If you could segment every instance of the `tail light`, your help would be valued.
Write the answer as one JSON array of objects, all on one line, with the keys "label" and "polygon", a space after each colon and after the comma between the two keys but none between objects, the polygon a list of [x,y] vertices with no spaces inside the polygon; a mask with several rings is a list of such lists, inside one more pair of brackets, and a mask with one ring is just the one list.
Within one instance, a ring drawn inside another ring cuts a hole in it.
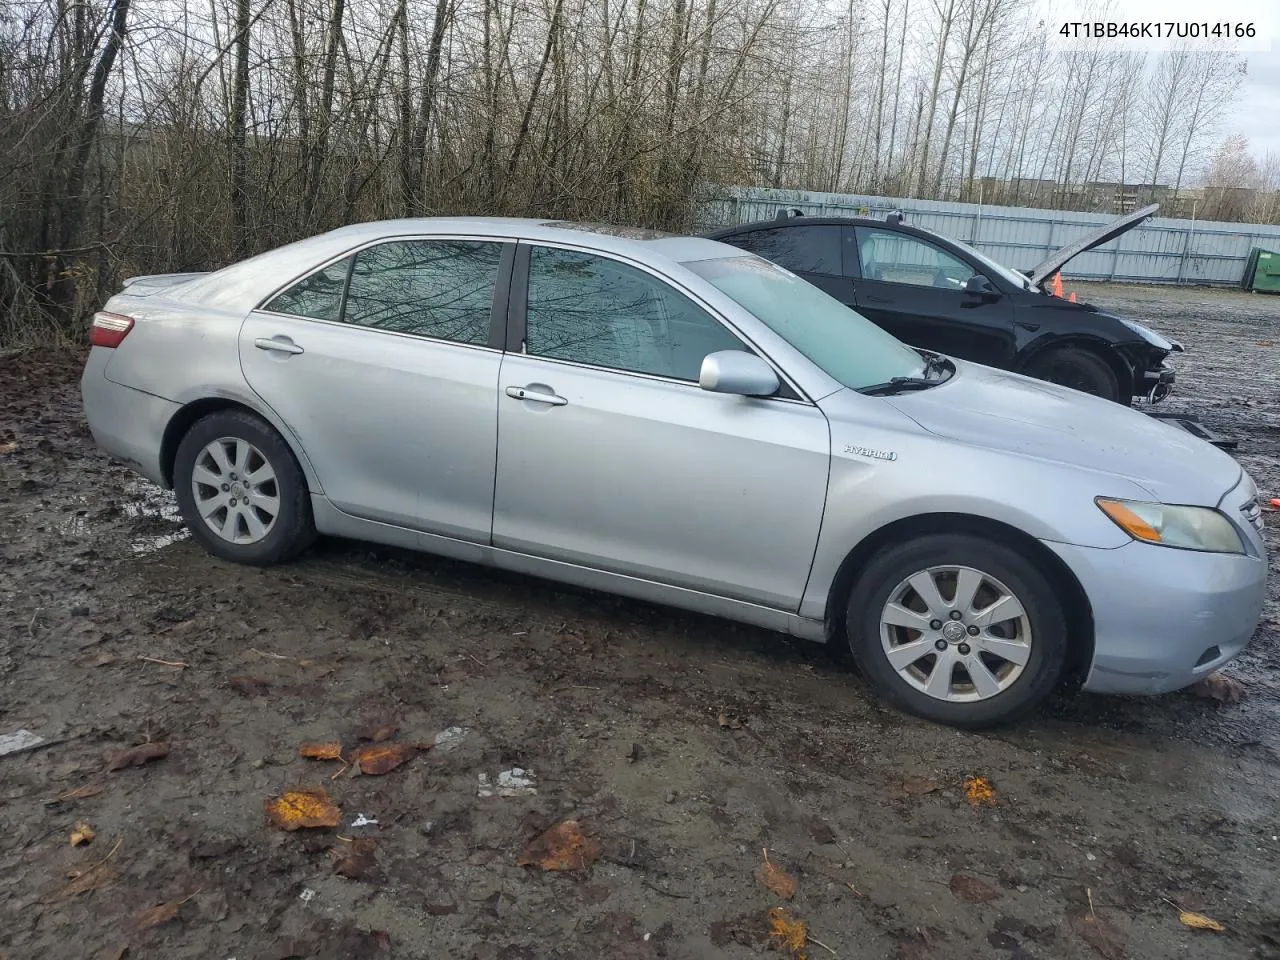
[{"label": "tail light", "polygon": [[134,318],[126,315],[104,312],[96,312],[93,317],[90,332],[90,345],[112,348],[118,347],[133,327],[135,322]]}]

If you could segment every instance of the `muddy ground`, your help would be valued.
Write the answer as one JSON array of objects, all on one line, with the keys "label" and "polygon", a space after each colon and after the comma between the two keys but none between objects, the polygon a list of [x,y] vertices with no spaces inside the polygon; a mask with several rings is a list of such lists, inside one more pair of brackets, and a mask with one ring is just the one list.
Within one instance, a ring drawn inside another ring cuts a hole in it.
[{"label": "muddy ground", "polygon": [[[203,958],[739,958],[770,950],[768,911],[779,904],[808,925],[810,958],[1165,958],[1280,957],[1276,780],[1280,767],[1280,575],[1274,573],[1267,619],[1247,654],[1227,671],[1245,687],[1239,704],[1174,695],[1151,699],[1064,698],[1019,727],[977,735],[932,726],[883,707],[849,668],[818,649],[755,630],[424,557],[327,541],[290,566],[260,571],[214,562],[185,537],[170,500],[94,450],[79,414],[79,358],[30,353],[0,359],[0,736],[26,727],[51,741],[39,749],[0,758],[0,955],[9,960],[106,957]],[[1212,291],[1089,287],[1086,296],[1145,320],[1186,343],[1176,402],[1241,444],[1239,455],[1269,495],[1280,495],[1280,299]],[[300,759],[300,742],[355,739],[378,725],[396,725],[400,741],[429,742],[450,726],[467,733],[382,776],[339,774],[341,763]],[[552,874],[516,863],[531,837],[569,817],[602,848],[587,868]],[[342,810],[338,828],[286,833],[268,824],[262,803],[289,788],[323,786]],[[520,766],[535,774],[537,795],[477,797],[477,781]],[[167,757],[108,773],[107,757],[143,743],[169,743]],[[757,879],[763,851],[798,884],[786,903]],[[971,807],[961,784],[978,775],[994,784],[994,806]],[[1186,928],[1173,904],[1220,920],[1225,933]],[[68,836],[81,820],[97,831],[93,842],[72,847]]]}]

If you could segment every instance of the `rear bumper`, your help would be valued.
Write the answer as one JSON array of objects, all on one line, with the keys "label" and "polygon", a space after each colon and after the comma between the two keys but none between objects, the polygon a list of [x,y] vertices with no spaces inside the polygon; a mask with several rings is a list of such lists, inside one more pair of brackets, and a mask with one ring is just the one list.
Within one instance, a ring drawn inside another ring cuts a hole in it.
[{"label": "rear bumper", "polygon": [[160,461],[161,447],[165,429],[172,417],[181,408],[178,404],[108,380],[104,371],[113,351],[95,346],[90,352],[81,381],[81,392],[86,420],[95,441],[105,452],[127,463],[145,478],[166,487]]},{"label": "rear bumper", "polygon": [[1265,595],[1266,557],[1201,553],[1133,542],[1115,549],[1100,549],[1045,542],[1077,576],[1091,602],[1095,631],[1095,653],[1083,687],[1088,691],[1115,694],[1157,694],[1184,688],[1236,657],[1251,640],[1260,619]]}]

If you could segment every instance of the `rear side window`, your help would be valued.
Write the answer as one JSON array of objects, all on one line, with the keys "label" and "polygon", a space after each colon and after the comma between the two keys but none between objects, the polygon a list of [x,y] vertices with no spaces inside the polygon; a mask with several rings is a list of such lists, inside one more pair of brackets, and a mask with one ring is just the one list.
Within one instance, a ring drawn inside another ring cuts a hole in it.
[{"label": "rear side window", "polygon": [[265,305],[264,309],[273,312],[314,319],[338,321],[340,317],[343,290],[352,258],[347,257],[309,276],[275,297]]},{"label": "rear side window", "polygon": [[822,274],[836,276],[842,275],[841,228],[837,225],[814,225],[810,226],[790,226],[752,231],[724,238],[724,242],[758,255],[792,272]]},{"label": "rear side window", "polygon": [[502,250],[502,243],[485,241],[412,241],[393,241],[360,251],[356,257],[347,294],[343,320],[349,324],[484,346],[489,342],[492,303]]}]

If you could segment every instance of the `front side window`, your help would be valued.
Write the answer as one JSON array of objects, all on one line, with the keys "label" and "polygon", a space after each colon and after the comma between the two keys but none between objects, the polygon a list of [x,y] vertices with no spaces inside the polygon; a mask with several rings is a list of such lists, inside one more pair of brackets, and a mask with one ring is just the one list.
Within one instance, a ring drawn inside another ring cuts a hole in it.
[{"label": "front side window", "polygon": [[841,247],[841,227],[834,225],[817,225],[813,226],[791,226],[757,230],[728,237],[721,241],[753,253],[794,272],[840,276],[842,272]]},{"label": "front side window", "polygon": [[492,302],[502,251],[501,242],[458,240],[404,240],[385,243],[359,251],[356,257],[347,294],[343,320],[350,324],[477,345],[489,343]]},{"label": "front side window", "polygon": [[264,309],[274,312],[313,319],[336,321],[340,319],[343,292],[352,257],[345,258],[305,278],[275,297],[265,305]]},{"label": "front side window", "polygon": [[531,251],[528,289],[526,351],[529,355],[697,382],[705,355],[719,350],[747,350],[742,342],[710,314],[668,284],[632,266],[592,254],[546,247],[534,247]]},{"label": "front side window", "polygon": [[873,323],[813,285],[772,264],[753,257],[727,257],[683,264],[733,299],[840,384],[856,389],[889,382],[895,377],[917,377],[923,374],[922,356]]},{"label": "front side window", "polygon": [[862,274],[865,279],[959,291],[976,272],[967,264],[936,245],[906,234],[859,226],[856,230]]}]

